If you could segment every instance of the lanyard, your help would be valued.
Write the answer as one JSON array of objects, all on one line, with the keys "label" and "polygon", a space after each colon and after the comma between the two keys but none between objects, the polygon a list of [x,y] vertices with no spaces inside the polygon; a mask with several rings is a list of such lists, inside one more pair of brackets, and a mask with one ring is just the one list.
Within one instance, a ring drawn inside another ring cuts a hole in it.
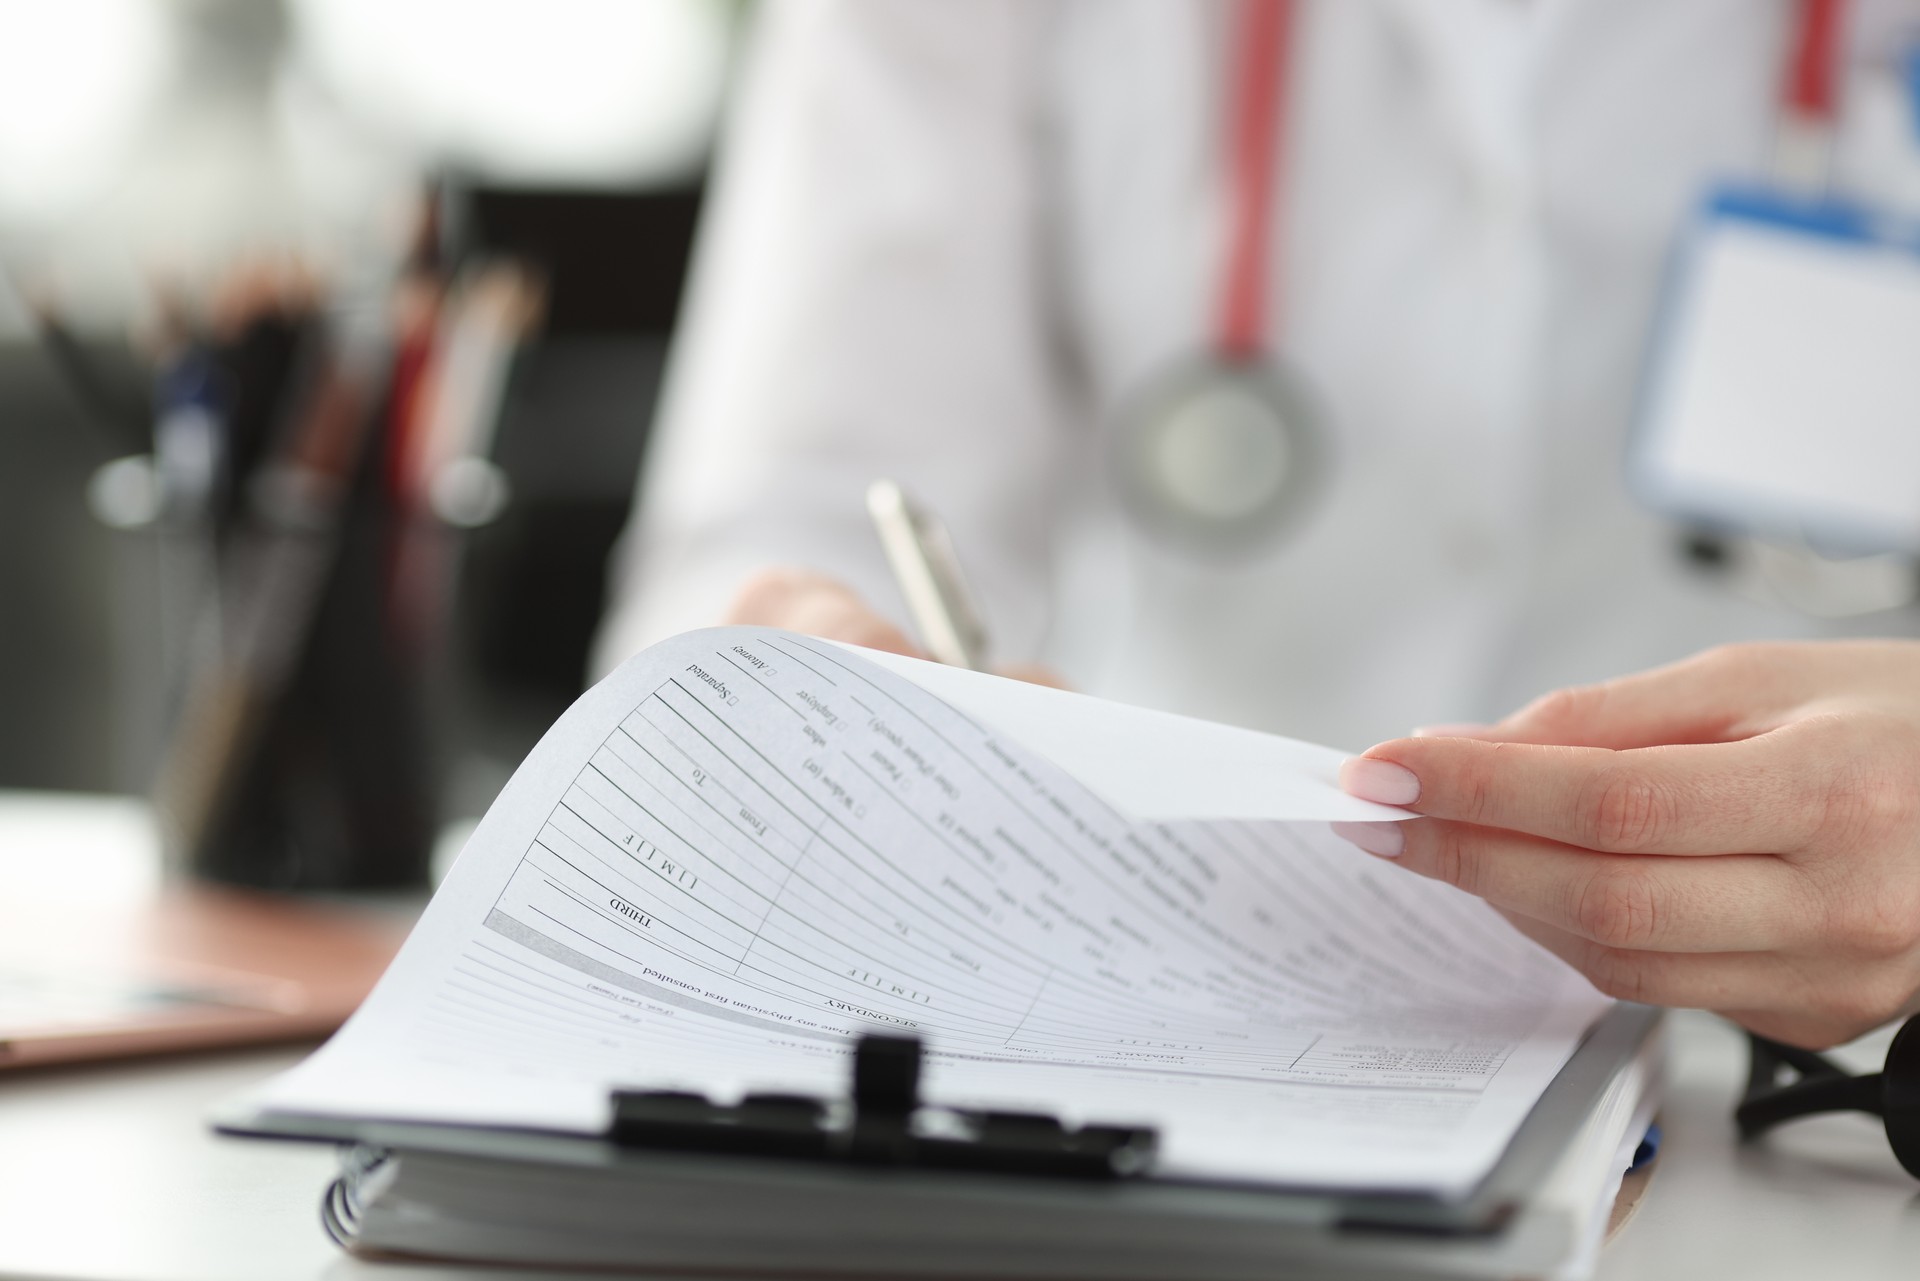
[{"label": "lanyard", "polygon": [[1831,142],[1838,111],[1840,55],[1847,16],[1848,0],[1792,0],[1796,11],[1779,89],[1779,105],[1773,141],[1772,178],[1776,186],[1817,197],[1829,187]]},{"label": "lanyard", "polygon": [[[1298,0],[1240,0],[1234,22],[1234,74],[1229,101],[1228,188],[1230,223],[1214,335],[1216,354],[1229,364],[1258,360],[1278,321],[1271,249],[1279,231],[1275,177],[1283,171],[1287,141],[1287,79],[1295,48]],[[1837,114],[1839,55],[1849,0],[1791,0],[1795,8],[1794,27],[1780,88],[1781,159],[1775,163],[1790,177],[1805,176],[1808,163],[1824,166],[1825,143]]]},{"label": "lanyard", "polygon": [[1837,113],[1836,96],[1839,45],[1846,18],[1847,0],[1794,0],[1797,8],[1796,30],[1781,89],[1783,116],[1817,127],[1830,129]]}]

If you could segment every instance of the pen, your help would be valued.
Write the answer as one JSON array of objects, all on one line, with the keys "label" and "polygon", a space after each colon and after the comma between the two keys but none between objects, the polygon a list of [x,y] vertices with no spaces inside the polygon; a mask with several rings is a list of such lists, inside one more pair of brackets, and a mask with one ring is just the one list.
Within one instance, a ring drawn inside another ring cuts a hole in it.
[{"label": "pen", "polygon": [[940,663],[985,671],[987,638],[981,616],[965,584],[945,525],[910,498],[893,480],[877,479],[867,489],[867,505],[892,571],[904,597],[916,631],[929,653]]}]

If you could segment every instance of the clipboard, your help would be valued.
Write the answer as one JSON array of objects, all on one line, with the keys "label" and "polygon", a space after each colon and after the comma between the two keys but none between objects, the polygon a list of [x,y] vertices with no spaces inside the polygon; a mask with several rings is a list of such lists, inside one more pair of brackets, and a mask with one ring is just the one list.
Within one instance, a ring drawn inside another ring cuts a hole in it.
[{"label": "clipboard", "polygon": [[364,912],[293,902],[242,890],[202,885],[171,887],[131,902],[47,902],[30,893],[0,904],[0,1080],[10,1072],[92,1060],[315,1039],[335,1031],[365,998],[399,946],[403,931]]},{"label": "clipboard", "polygon": [[[514,1180],[541,1176],[642,1189],[672,1185],[745,1202],[802,1191],[815,1198],[856,1198],[880,1215],[888,1205],[921,1208],[943,1201],[986,1214],[998,1207],[1091,1224],[1173,1224],[1204,1233],[1252,1233],[1262,1239],[1335,1247],[1339,1242],[1369,1238],[1429,1242],[1492,1240],[1513,1227],[1620,1077],[1657,1052],[1661,1011],[1622,1002],[1598,1021],[1548,1087],[1486,1177],[1457,1199],[1389,1188],[1362,1191],[1305,1185],[1272,1186],[1157,1176],[1150,1171],[1106,1177],[1002,1168],[988,1171],[930,1167],[914,1162],[874,1163],[641,1145],[599,1137],[531,1130],[335,1118],[254,1110],[243,1104],[214,1118],[217,1132],[237,1137],[328,1142],[452,1163],[486,1163]],[[328,1190],[328,1212],[350,1236],[355,1208],[344,1180]],[[712,1266],[765,1267],[765,1261],[742,1257],[715,1261]]]}]

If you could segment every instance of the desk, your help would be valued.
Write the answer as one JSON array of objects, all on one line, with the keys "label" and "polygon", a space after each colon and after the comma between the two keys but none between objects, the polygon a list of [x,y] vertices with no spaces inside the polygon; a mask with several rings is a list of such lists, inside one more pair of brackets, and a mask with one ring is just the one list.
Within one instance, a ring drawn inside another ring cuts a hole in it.
[{"label": "desk", "polygon": [[[371,1267],[347,1260],[320,1234],[315,1207],[334,1162],[328,1149],[218,1139],[204,1128],[205,1111],[302,1057],[300,1050],[272,1050],[0,1076],[0,1277],[10,1281],[511,1281],[523,1274],[481,1269]],[[1825,1117],[1789,1127],[1758,1147],[1738,1148],[1732,1143],[1730,1111],[1744,1076],[1744,1047],[1735,1031],[1705,1015],[1683,1012],[1673,1020],[1674,1056],[1664,1117],[1667,1142],[1642,1207],[1602,1256],[1601,1281],[1687,1281],[1730,1276],[1746,1281],[1911,1280],[1920,1274],[1920,1188],[1894,1162],[1876,1122],[1853,1116]],[[0,892],[13,892],[4,877],[7,847],[0,842]]]}]

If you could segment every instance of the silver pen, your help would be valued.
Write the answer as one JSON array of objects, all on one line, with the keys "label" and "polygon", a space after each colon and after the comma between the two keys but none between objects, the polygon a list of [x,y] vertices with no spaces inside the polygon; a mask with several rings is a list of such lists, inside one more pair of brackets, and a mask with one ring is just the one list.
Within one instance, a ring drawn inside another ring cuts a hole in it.
[{"label": "silver pen", "polygon": [[943,523],[911,499],[894,480],[877,479],[867,489],[867,505],[890,566],[903,595],[919,638],[931,656],[943,664],[985,671],[987,636],[979,611],[961,573],[950,537]]}]

